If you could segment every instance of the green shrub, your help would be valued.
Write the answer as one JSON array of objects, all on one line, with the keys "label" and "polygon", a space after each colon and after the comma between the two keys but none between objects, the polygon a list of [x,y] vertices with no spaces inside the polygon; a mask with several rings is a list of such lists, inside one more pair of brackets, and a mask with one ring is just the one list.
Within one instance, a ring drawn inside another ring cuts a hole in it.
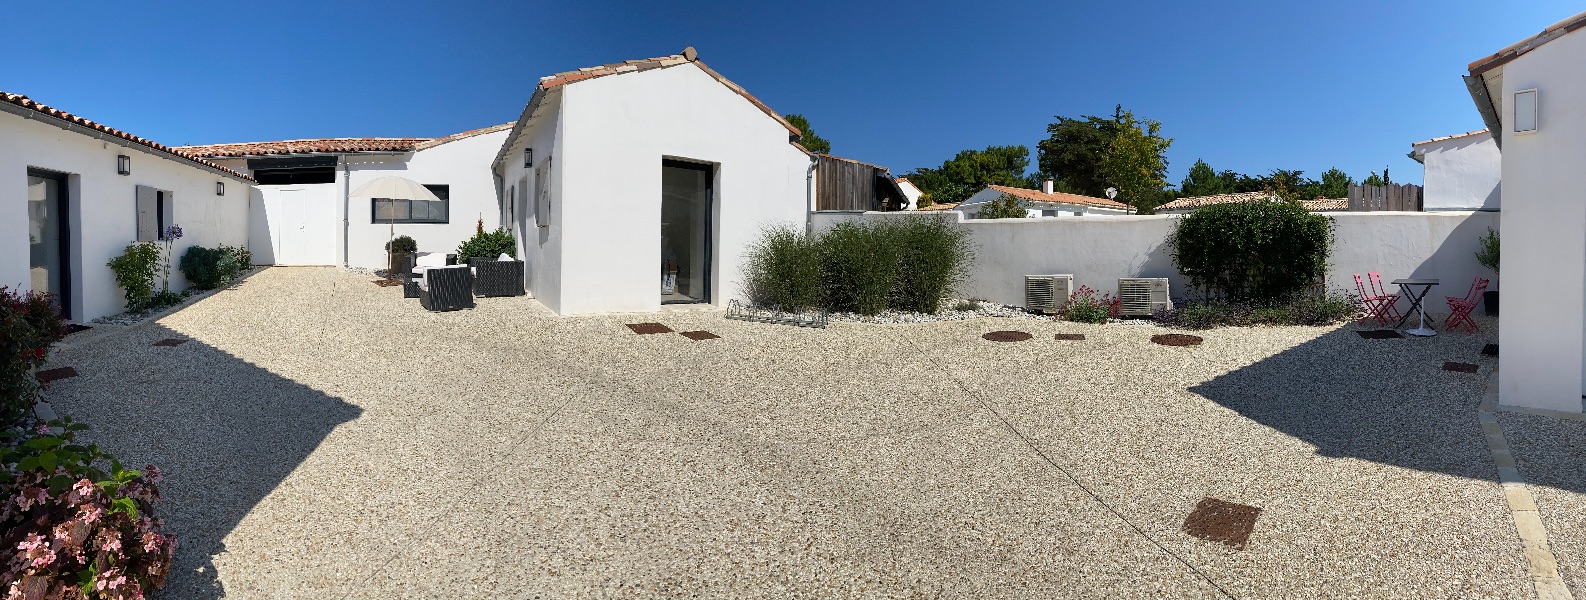
[{"label": "green shrub", "polygon": [[899,310],[935,314],[940,308],[941,300],[955,290],[968,274],[967,266],[973,255],[966,231],[943,217],[910,217],[889,219],[883,235],[899,250],[892,305]]},{"label": "green shrub", "polygon": [[396,237],[385,244],[385,250],[389,252],[406,252],[411,253],[417,251],[417,245],[414,239],[406,235]]},{"label": "green shrub", "polygon": [[1312,214],[1296,202],[1243,202],[1206,206],[1178,221],[1175,232],[1168,239],[1176,267],[1195,285],[1204,288],[1213,296],[1236,302],[1270,303],[1293,297],[1324,275],[1333,239],[1333,222],[1325,216]]},{"label": "green shrub", "polygon": [[892,233],[893,225],[884,222],[871,224],[853,223],[839,223],[820,237],[819,245],[823,271],[823,300],[828,310],[871,315],[877,314],[885,309],[897,278],[897,267],[900,257],[900,250]]},{"label": "green shrub", "polygon": [[221,243],[218,249],[232,255],[237,267],[238,273],[246,271],[252,268],[252,259],[251,252],[244,246],[229,246]]},{"label": "green shrub", "polygon": [[1192,302],[1169,311],[1158,311],[1152,318],[1162,325],[1187,329],[1206,329],[1221,326],[1289,325],[1322,326],[1355,319],[1362,314],[1362,306],[1357,298],[1343,293],[1337,293],[1324,296],[1314,297],[1299,295],[1285,301],[1264,304],[1234,303],[1215,301]]},{"label": "green shrub", "polygon": [[1028,203],[1023,200],[1008,194],[1004,194],[998,198],[984,205],[976,214],[976,218],[985,219],[1020,218],[1025,218],[1029,216],[1027,210]]},{"label": "green shrub", "polygon": [[236,253],[223,248],[205,248],[198,246],[192,246],[185,251],[179,263],[179,268],[193,287],[200,289],[214,289],[232,282],[241,270]]},{"label": "green shrub", "polygon": [[107,263],[114,273],[118,286],[123,287],[127,310],[139,310],[147,306],[154,294],[154,280],[160,265],[160,249],[157,244],[150,242],[135,242],[128,245],[122,254]]},{"label": "green shrub", "polygon": [[1096,295],[1097,291],[1086,286],[1082,286],[1071,295],[1067,304],[1058,310],[1055,314],[1061,319],[1071,321],[1098,324],[1105,323],[1119,312],[1120,299],[1113,298],[1110,294],[1103,294],[1099,299]]},{"label": "green shrub", "polygon": [[475,257],[488,257],[493,259],[503,253],[516,259],[515,238],[507,229],[498,229],[491,232],[480,231],[457,247],[457,258],[459,263],[465,263]]},{"label": "green shrub", "polygon": [[816,240],[806,235],[800,228],[792,226],[771,226],[763,230],[758,241],[750,246],[746,259],[746,297],[755,304],[792,312],[800,312],[821,305],[821,290],[822,258]]},{"label": "green shrub", "polygon": [[55,308],[53,296],[46,293],[28,292],[16,293],[0,285],[0,431],[19,425],[34,408],[40,388],[31,371],[46,362],[49,347],[65,336],[64,322]]},{"label": "green shrub", "polygon": [[1499,235],[1489,226],[1487,235],[1479,239],[1479,250],[1476,254],[1478,262],[1495,273],[1498,273],[1500,264],[1500,242]]}]

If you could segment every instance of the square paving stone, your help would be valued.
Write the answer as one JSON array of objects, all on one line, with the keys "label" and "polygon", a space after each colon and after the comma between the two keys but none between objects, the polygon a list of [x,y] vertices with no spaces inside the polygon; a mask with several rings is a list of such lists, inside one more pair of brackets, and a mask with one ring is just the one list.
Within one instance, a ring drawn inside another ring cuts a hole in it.
[{"label": "square paving stone", "polygon": [[72,366],[49,369],[37,372],[36,377],[41,384],[45,384],[62,379],[76,377],[78,374]]},{"label": "square paving stone", "polygon": [[662,324],[661,323],[644,323],[628,324],[627,326],[637,334],[644,335],[651,334],[672,333],[672,329]]},{"label": "square paving stone", "polygon": [[1202,500],[1187,518],[1183,526],[1183,532],[1204,540],[1223,543],[1236,549],[1244,550],[1261,509],[1257,507],[1227,502],[1208,497]]},{"label": "square paving stone", "polygon": [[1445,362],[1442,368],[1447,371],[1467,373],[1475,373],[1479,370],[1479,366],[1475,364],[1455,362]]},{"label": "square paving stone", "polygon": [[172,338],[166,338],[153,343],[152,346],[161,347],[173,347],[189,341],[188,339]]},{"label": "square paving stone", "polygon": [[721,338],[720,336],[708,331],[700,330],[696,331],[681,332],[680,334],[692,340],[698,341]]},{"label": "square paving stone", "polygon": [[1368,339],[1394,339],[1404,337],[1397,330],[1362,330],[1357,332],[1361,338]]}]

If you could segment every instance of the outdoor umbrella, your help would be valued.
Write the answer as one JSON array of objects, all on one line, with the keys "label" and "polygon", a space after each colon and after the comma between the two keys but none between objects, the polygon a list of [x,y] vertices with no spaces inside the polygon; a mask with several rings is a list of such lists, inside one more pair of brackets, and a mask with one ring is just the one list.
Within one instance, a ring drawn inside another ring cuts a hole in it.
[{"label": "outdoor umbrella", "polygon": [[[397,200],[419,200],[436,201],[440,200],[435,194],[421,184],[405,178],[396,176],[386,176],[369,181],[350,193],[351,196]],[[394,237],[394,213],[388,221],[389,228],[387,250],[388,248],[387,279],[393,276],[390,266],[391,255],[390,242]]]}]

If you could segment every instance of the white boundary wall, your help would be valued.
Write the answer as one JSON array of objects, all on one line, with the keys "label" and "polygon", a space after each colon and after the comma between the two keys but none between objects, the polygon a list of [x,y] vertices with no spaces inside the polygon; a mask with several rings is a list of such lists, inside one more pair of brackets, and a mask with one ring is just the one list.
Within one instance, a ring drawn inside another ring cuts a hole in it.
[{"label": "white boundary wall", "polygon": [[[960,293],[1012,305],[1023,305],[1023,276],[1027,274],[1075,274],[1075,286],[1086,285],[1101,292],[1116,294],[1118,277],[1168,277],[1174,298],[1186,297],[1186,281],[1174,266],[1166,240],[1180,215],[965,220],[956,210],[937,213],[813,213],[811,226],[819,232],[838,222],[892,218],[929,218],[934,214],[955,220],[969,231],[977,252],[970,276]],[[1428,294],[1429,313],[1448,312],[1444,296],[1465,296],[1474,277],[1496,278],[1476,261],[1477,239],[1498,226],[1498,212],[1447,211],[1434,213],[1410,212],[1327,213],[1336,222],[1336,240],[1327,275],[1328,289],[1354,291],[1353,273],[1380,272],[1385,282],[1404,277],[1437,278],[1443,282]],[[1408,306],[1408,300],[1401,300],[1401,309]]]}]

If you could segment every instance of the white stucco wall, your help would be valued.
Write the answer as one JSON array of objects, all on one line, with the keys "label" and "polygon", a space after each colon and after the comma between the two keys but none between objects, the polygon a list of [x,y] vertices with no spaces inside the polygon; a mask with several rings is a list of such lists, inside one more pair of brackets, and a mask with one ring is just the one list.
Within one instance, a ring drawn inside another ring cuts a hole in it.
[{"label": "white stucco wall", "polygon": [[[534,118],[527,122],[506,155],[503,174],[498,191],[500,196],[516,203],[511,226],[526,268],[525,285],[528,293],[552,310],[559,312],[562,305],[561,282],[562,273],[561,174],[562,161],[555,155],[561,140],[561,91],[553,91],[547,95]],[[552,207],[548,221],[542,228],[534,213],[534,192],[536,188],[537,167],[546,163],[550,163],[546,175]],[[523,157],[525,148],[533,149],[534,166],[524,167]]]},{"label": "white stucco wall", "polygon": [[915,210],[918,206],[918,202],[924,193],[910,181],[906,180],[897,181],[899,188],[903,193],[908,204],[906,210]]},{"label": "white stucco wall", "polygon": [[592,79],[562,86],[561,129],[556,154],[561,194],[553,218],[561,228],[561,287],[552,309],[564,314],[618,311],[659,310],[661,185],[662,159],[677,159],[714,165],[712,304],[721,305],[741,294],[743,253],[766,223],[804,223],[806,212],[806,171],[810,158],[788,142],[789,130],[745,99],[690,63],[673,67]]},{"label": "white stucco wall", "polygon": [[394,228],[396,236],[407,235],[415,239],[421,252],[453,253],[458,246],[476,233],[481,218],[487,231],[498,227],[500,218],[491,163],[507,135],[506,130],[462,139],[412,153],[405,161],[384,160],[350,163],[350,189],[354,190],[371,180],[386,176],[400,176],[422,184],[448,184],[450,197],[448,223],[442,224],[420,223],[392,225],[372,222],[371,199],[351,197],[348,261],[352,267],[383,268],[386,263],[385,244]]},{"label": "white stucco wall", "polygon": [[[1586,299],[1586,193],[1586,60],[1586,34],[1574,32],[1539,46],[1502,67],[1503,104],[1505,108],[1502,156],[1503,208],[1506,235],[1503,240],[1503,314],[1500,397],[1502,404],[1579,412],[1586,368],[1582,365]],[[1538,89],[1537,132],[1522,134],[1513,133],[1512,96],[1517,90]]]},{"label": "white stucco wall", "polygon": [[1424,210],[1498,210],[1500,206],[1501,156],[1499,149],[1488,132],[1441,141],[1418,144],[1413,149],[1424,165]]},{"label": "white stucco wall", "polygon": [[[1174,266],[1166,240],[1179,216],[1120,216],[1059,219],[966,219],[954,211],[942,211],[968,230],[976,253],[972,273],[960,293],[1012,305],[1023,305],[1023,276],[1033,274],[1075,274],[1075,285],[1087,285],[1101,292],[1116,294],[1118,277],[1168,277],[1174,298],[1187,296],[1186,281]],[[1493,277],[1473,259],[1477,240],[1489,226],[1497,229],[1498,214],[1487,212],[1393,213],[1330,213],[1335,220],[1336,241],[1327,276],[1328,289],[1354,291],[1353,274],[1378,271],[1385,281],[1409,277],[1439,278],[1443,282],[1429,293],[1428,312],[1448,312],[1443,296],[1465,296],[1474,277]],[[815,227],[818,232],[840,221],[886,218],[930,218],[931,213],[817,213]],[[1408,309],[1408,300],[1401,300],[1401,309]]]},{"label": "white stucco wall", "polygon": [[[247,240],[249,207],[254,191],[248,182],[204,169],[189,162],[133,149],[57,127],[44,117],[31,119],[0,112],[0,230],[0,284],[17,289],[31,289],[27,202],[27,168],[36,168],[67,174],[71,222],[72,297],[71,317],[80,322],[124,311],[122,292],[106,264],[136,238],[135,187],[141,184],[174,193],[173,222],[184,228],[184,237],[173,246],[171,285],[174,291],[185,289],[186,281],[174,266],[189,246],[244,245]],[[117,155],[122,153],[131,157],[131,175],[116,174]],[[215,182],[226,182],[226,195],[217,197]]]}]

